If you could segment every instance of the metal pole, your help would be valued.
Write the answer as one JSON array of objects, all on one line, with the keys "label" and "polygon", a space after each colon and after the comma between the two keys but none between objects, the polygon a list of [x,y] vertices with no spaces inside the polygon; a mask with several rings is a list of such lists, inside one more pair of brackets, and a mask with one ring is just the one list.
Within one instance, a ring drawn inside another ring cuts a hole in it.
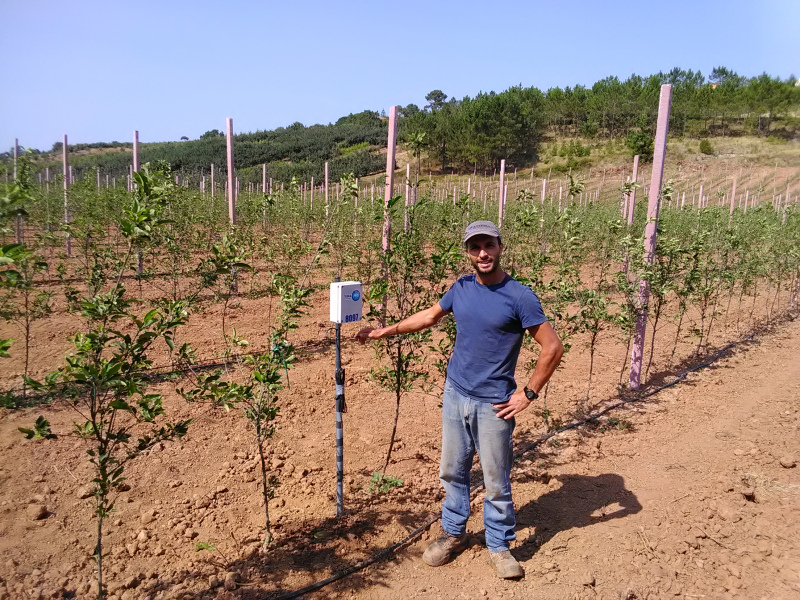
[{"label": "metal pole", "polygon": [[[343,516],[343,422],[342,415],[346,410],[345,394],[344,393],[345,373],[341,365],[341,324],[336,322],[335,327],[335,420],[336,454],[337,482],[336,498],[337,502],[336,515],[338,518]],[[337,276],[334,281],[339,282],[340,278]]]},{"label": "metal pole", "polygon": [[[669,118],[672,96],[672,84],[666,84],[661,87],[655,144],[654,160],[652,168],[647,218],[644,235],[644,260],[647,265],[652,265],[655,259],[656,237],[659,209],[659,204],[662,186],[664,162],[666,152]],[[644,349],[647,315],[647,307],[650,292],[649,283],[645,278],[640,281],[636,302],[639,311],[631,353],[629,381],[630,390],[638,390],[640,386],[641,369]]]}]

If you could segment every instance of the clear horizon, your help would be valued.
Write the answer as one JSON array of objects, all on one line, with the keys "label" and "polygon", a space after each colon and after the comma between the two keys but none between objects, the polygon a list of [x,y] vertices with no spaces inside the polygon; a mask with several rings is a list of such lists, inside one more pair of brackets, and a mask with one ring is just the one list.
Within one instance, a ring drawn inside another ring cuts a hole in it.
[{"label": "clear horizon", "polygon": [[[49,150],[66,132],[70,143],[130,141],[135,128],[142,142],[177,141],[184,135],[194,140],[207,130],[225,128],[225,117],[232,117],[236,133],[277,128],[299,121],[305,125],[330,123],[351,112],[388,110],[389,105],[425,104],[424,95],[437,88],[458,99],[485,91],[499,92],[519,84],[541,89],[592,84],[608,76],[648,75],[678,67],[708,75],[715,66],[725,66],[748,78],[764,72],[782,79],[798,73],[800,3],[768,1],[755,6],[747,1],[676,2],[662,5],[617,1],[603,3],[576,1],[554,5],[541,2],[508,1],[490,6],[472,1],[457,4],[412,0],[393,12],[377,11],[372,3],[350,2],[345,7],[310,0],[290,4],[231,2],[227,4],[143,1],[124,5],[88,0],[77,5],[44,0],[7,5],[0,45],[6,60],[2,68],[7,90],[0,101],[4,118],[0,124],[0,152],[11,148],[16,137],[22,147]],[[664,31],[661,46],[656,46],[658,26]]]}]

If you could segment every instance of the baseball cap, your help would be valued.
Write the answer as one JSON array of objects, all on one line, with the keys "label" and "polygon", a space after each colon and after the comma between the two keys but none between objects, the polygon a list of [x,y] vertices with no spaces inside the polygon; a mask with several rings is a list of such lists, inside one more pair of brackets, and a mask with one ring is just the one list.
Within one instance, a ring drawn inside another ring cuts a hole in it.
[{"label": "baseball cap", "polygon": [[467,227],[464,234],[463,243],[465,243],[471,238],[477,235],[487,235],[500,239],[500,231],[494,223],[490,221],[481,220],[470,223]]}]

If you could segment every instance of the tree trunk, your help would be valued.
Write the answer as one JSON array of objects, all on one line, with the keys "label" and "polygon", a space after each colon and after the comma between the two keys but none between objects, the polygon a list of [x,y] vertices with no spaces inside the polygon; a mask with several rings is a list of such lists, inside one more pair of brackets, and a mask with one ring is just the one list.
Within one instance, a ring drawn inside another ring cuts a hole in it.
[{"label": "tree trunk", "polygon": [[263,547],[265,550],[272,540],[272,536],[271,532],[268,505],[269,501],[269,497],[266,466],[264,453],[263,442],[260,431],[257,431],[258,441],[258,448],[260,460],[262,476],[262,492],[264,501],[265,519],[265,534]]},{"label": "tree trunk", "polygon": [[105,595],[103,591],[102,564],[102,531],[103,517],[99,514],[97,524],[97,535],[96,556],[98,579],[98,600],[102,600]]},{"label": "tree trunk", "polygon": [[401,369],[402,345],[398,340],[397,349],[397,357],[395,365],[396,379],[395,396],[396,394],[396,408],[391,436],[386,458],[381,474],[384,477],[389,464],[395,439],[397,426],[399,418],[399,413],[401,394]]}]

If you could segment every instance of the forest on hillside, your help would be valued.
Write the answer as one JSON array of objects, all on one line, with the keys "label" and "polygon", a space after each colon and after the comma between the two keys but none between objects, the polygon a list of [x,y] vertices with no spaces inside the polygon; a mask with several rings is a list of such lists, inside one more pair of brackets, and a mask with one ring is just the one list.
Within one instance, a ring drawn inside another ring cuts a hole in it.
[{"label": "forest on hillside", "polygon": [[[501,158],[514,166],[527,166],[537,162],[543,138],[625,139],[632,150],[645,155],[654,135],[660,86],[665,83],[674,84],[670,126],[670,136],[697,138],[717,136],[756,135],[791,139],[797,137],[800,102],[800,81],[793,76],[783,79],[765,73],[756,77],[744,77],[725,67],[717,67],[707,77],[698,71],[678,69],[647,76],[632,75],[623,81],[616,77],[606,77],[590,87],[579,85],[542,91],[534,87],[514,86],[503,92],[481,92],[474,97],[450,98],[443,90],[430,91],[422,108],[414,104],[398,107],[398,137],[418,159],[424,156],[436,167],[465,171],[498,167]],[[333,124],[308,126],[298,123],[276,129],[235,135],[235,162],[239,170],[267,164],[270,177],[280,181],[322,179],[324,162],[329,161],[331,178],[337,179],[346,172],[361,176],[383,170],[386,160],[378,151],[387,144],[387,120],[385,114],[367,110],[343,117]],[[169,162],[175,171],[197,174],[208,173],[210,164],[225,165],[225,136],[218,130],[207,131],[199,139],[140,145],[141,163],[160,159]],[[71,162],[77,174],[99,167],[103,172],[125,174],[130,163],[131,143],[70,144]],[[56,142],[50,151],[37,156],[37,170],[49,166],[58,172],[62,142]]]}]

